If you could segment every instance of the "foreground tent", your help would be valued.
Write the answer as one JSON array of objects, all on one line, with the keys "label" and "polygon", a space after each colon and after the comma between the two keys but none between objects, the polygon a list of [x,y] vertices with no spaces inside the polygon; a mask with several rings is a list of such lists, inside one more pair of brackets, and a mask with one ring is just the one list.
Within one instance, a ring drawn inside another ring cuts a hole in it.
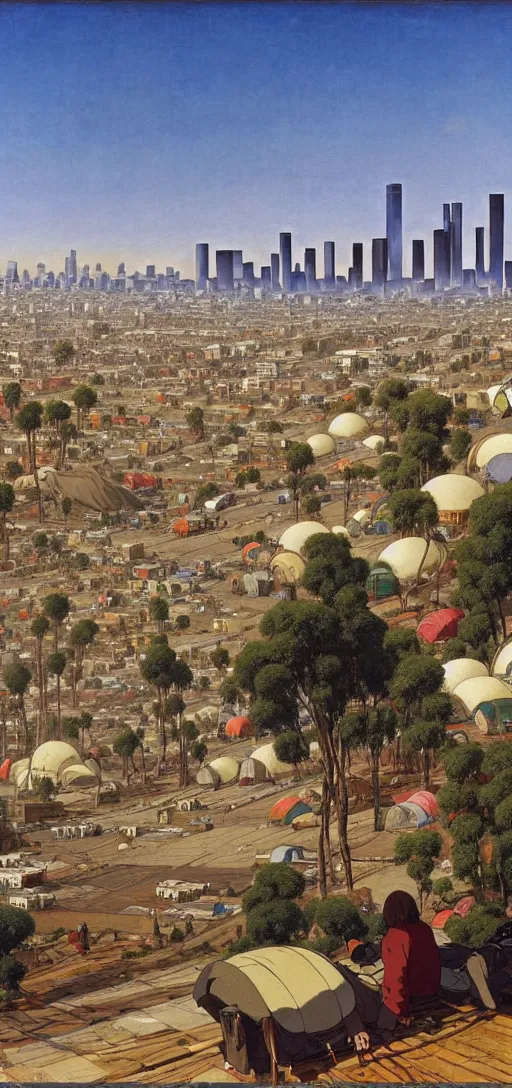
[{"label": "foreground tent", "polygon": [[431,821],[430,817],[419,805],[408,800],[408,801],[390,808],[386,816],[385,825],[385,831],[396,831],[408,828],[421,828],[427,825]]},{"label": "foreground tent", "polygon": [[332,1061],[332,1052],[337,1053],[347,1041],[347,1020],[356,1008],[354,991],[337,968],[321,955],[303,948],[281,947],[265,947],[211,963],[201,972],[193,991],[194,1000],[221,1024],[226,1045],[226,1055],[230,1063],[242,1074],[248,1074],[252,1068],[257,1077],[268,1076],[271,1069],[273,1082],[277,1083],[277,1066],[296,1067],[310,1062],[310,1068]]}]

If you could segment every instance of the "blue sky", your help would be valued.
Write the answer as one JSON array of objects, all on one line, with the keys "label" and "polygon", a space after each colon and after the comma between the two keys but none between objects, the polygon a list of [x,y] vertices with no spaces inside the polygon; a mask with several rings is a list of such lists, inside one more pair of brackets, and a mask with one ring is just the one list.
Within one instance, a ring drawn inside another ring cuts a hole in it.
[{"label": "blue sky", "polygon": [[[77,249],[79,263],[101,260],[112,272],[120,259],[130,268],[170,264],[191,275],[195,241],[209,241],[212,248],[244,248],[244,258],[267,264],[281,229],[293,230],[295,259],[302,262],[304,246],[336,240],[338,273],[347,271],[350,242],[384,234],[384,186],[392,180],[404,183],[404,266],[409,269],[411,237],[425,237],[430,262],[432,230],[441,224],[442,201],[464,201],[464,265],[474,265],[474,225],[487,225],[487,193],[502,190],[512,208],[512,156],[510,136],[512,5],[463,2],[434,4],[341,3],[0,4],[1,133],[0,269],[9,257],[32,269],[40,258],[58,273],[71,246]],[[506,257],[512,256],[510,215],[506,222]]]}]

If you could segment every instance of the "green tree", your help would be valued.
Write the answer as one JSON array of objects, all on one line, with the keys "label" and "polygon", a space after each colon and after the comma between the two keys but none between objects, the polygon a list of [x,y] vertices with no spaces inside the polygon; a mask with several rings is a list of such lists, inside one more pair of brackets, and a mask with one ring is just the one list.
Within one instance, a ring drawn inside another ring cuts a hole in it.
[{"label": "green tree", "polygon": [[55,431],[57,436],[58,444],[58,451],[55,466],[58,470],[63,464],[65,443],[64,438],[66,432],[65,428],[69,426],[69,421],[71,417],[71,407],[67,402],[60,400],[51,400],[46,403],[44,412],[46,420]]},{"label": "green tree", "polygon": [[83,668],[83,663],[86,651],[93,643],[96,636],[99,632],[99,625],[90,619],[85,619],[76,623],[72,628],[70,633],[69,644],[72,660],[71,678],[72,680],[72,692],[73,706],[77,706],[77,682],[81,679]]},{"label": "green tree", "polygon": [[296,903],[283,900],[278,900],[256,907],[247,915],[247,935],[251,941],[253,947],[259,947],[267,945],[285,945],[306,934],[306,923],[304,915]]},{"label": "green tree", "polygon": [[28,459],[30,466],[30,470],[34,477],[34,483],[37,496],[39,511],[39,520],[44,521],[44,512],[37,467],[37,453],[36,432],[42,428],[43,406],[37,400],[23,406],[17,416],[16,423],[19,429],[24,432],[26,438]]},{"label": "green tree", "polygon": [[140,741],[135,731],[128,727],[120,732],[115,738],[113,744],[113,751],[122,759],[122,773],[124,778],[127,778],[129,762],[135,768],[133,757],[140,745]]},{"label": "green tree", "polygon": [[19,991],[20,985],[26,973],[26,966],[10,954],[18,948],[35,933],[35,920],[28,911],[5,905],[0,905],[0,988],[4,989],[9,997]]},{"label": "green tree", "polygon": [[299,503],[303,480],[306,474],[308,468],[315,464],[314,454],[308,443],[293,443],[287,452],[286,458],[288,474],[287,485],[292,492],[295,505],[296,522],[299,518]]},{"label": "green tree", "polygon": [[206,501],[208,501],[216,497],[219,493],[219,488],[213,481],[209,481],[198,488],[195,495],[194,502],[194,509],[199,509],[203,507]]},{"label": "green tree", "polygon": [[35,639],[36,649],[36,664],[39,694],[38,719],[38,728],[36,738],[36,746],[40,745],[46,738],[46,717],[44,672],[43,661],[43,641],[50,628],[49,620],[42,614],[35,617],[31,625],[31,633]]},{"label": "green tree", "polygon": [[179,614],[176,619],[176,629],[180,631],[186,631],[190,626],[190,619],[188,615],[184,614]]},{"label": "green tree", "polygon": [[355,389],[355,401],[358,408],[367,408],[371,406],[372,402],[372,396],[371,389],[367,386],[360,386]]},{"label": "green tree", "polygon": [[56,794],[57,790],[53,779],[46,775],[37,780],[36,791],[35,791],[39,799],[43,802],[50,802]]},{"label": "green tree", "polygon": [[[162,747],[162,757],[165,762],[166,755],[165,700],[171,691],[182,699],[183,692],[190,687],[193,681],[193,675],[191,670],[185,662],[177,658],[175,653],[169,646],[162,643],[153,643],[149,648],[143,661],[141,661],[140,669],[142,677],[155,688],[157,694],[158,714]],[[178,722],[180,750],[180,789],[188,785],[188,770],[187,745],[182,726],[182,710],[178,714]]]},{"label": "green tree", "polygon": [[17,479],[24,474],[23,466],[17,461],[9,461],[6,465],[6,474],[8,479],[13,481]]},{"label": "green tree", "polygon": [[450,454],[456,464],[466,459],[472,444],[472,437],[469,431],[462,429],[456,429],[452,431],[450,439]]},{"label": "green tree", "polygon": [[469,517],[469,535],[456,549],[458,588],[454,599],[470,612],[483,611],[487,614],[493,641],[498,643],[498,629],[501,628],[502,639],[506,637],[506,627],[504,611],[504,603],[512,587],[512,483],[499,485],[493,492],[479,498],[472,504]]},{"label": "green tree", "polygon": [[167,601],[161,596],[156,596],[151,598],[149,604],[149,611],[151,619],[157,624],[157,629],[160,634],[163,632],[165,623],[169,620],[169,606]]},{"label": "green tree", "polygon": [[246,474],[248,483],[259,483],[261,480],[261,473],[259,469],[254,466],[249,466]]},{"label": "green tree", "polygon": [[205,436],[204,421],[204,410],[200,407],[196,406],[187,413],[185,417],[188,426],[199,440],[203,440]]},{"label": "green tree", "polygon": [[98,401],[98,395],[95,389],[83,383],[77,386],[72,395],[72,399],[75,405],[77,413],[77,425],[79,430],[81,429],[85,418],[87,418],[92,408],[95,407]]},{"label": "green tree", "polygon": [[230,662],[230,658],[229,651],[224,647],[219,646],[210,653],[210,659],[213,666],[221,673],[227,668]]},{"label": "green tree", "polygon": [[72,501],[69,497],[65,496],[61,502],[61,508],[65,524],[72,510]]},{"label": "green tree", "polygon": [[400,834],[395,842],[394,859],[397,864],[407,863],[407,873],[417,886],[420,909],[422,913],[425,902],[432,890],[432,883],[431,874],[434,868],[435,860],[439,857],[442,847],[442,839],[440,833],[430,830],[422,830],[412,833]]},{"label": "green tree", "polygon": [[29,734],[27,717],[24,697],[30,684],[32,677],[30,670],[20,662],[15,662],[4,669],[3,676],[6,687],[15,701],[16,711],[22,726],[24,737],[24,744],[25,752],[27,752],[29,747]]},{"label": "green tree", "polygon": [[235,484],[236,488],[240,490],[244,490],[248,481],[248,476],[246,471],[240,471],[236,476],[235,480]]},{"label": "green tree", "polygon": [[339,590],[348,585],[365,586],[369,573],[369,565],[365,559],[353,556],[350,542],[345,536],[319,533],[308,538],[304,547],[304,555],[307,561],[302,583],[309,593],[320,598],[326,605],[333,605]]},{"label": "green tree", "polygon": [[452,416],[454,425],[465,428],[468,426],[471,417],[471,413],[469,409],[462,407],[457,407],[453,412]]},{"label": "green tree", "polygon": [[54,362],[59,366],[68,366],[71,362],[75,355],[75,350],[72,341],[65,339],[61,339],[55,345],[53,351]]},{"label": "green tree", "polygon": [[318,495],[310,494],[306,494],[302,496],[301,503],[301,508],[308,517],[315,517],[319,515],[321,510],[321,501]]},{"label": "green tree", "polygon": [[199,764],[203,763],[208,753],[207,745],[203,742],[196,739],[191,745],[190,750],[190,754],[193,760]]},{"label": "green tree", "polygon": [[59,646],[59,632],[62,625],[68,617],[70,609],[70,601],[68,596],[61,593],[52,593],[43,598],[43,612],[50,622],[53,630],[54,640],[54,652],[58,652]]},{"label": "green tree", "polygon": [[4,559],[8,560],[10,556],[10,541],[9,532],[7,524],[7,514],[11,512],[13,508],[15,499],[15,494],[14,489],[10,483],[0,481],[0,541],[2,542],[4,551]]},{"label": "green tree", "polygon": [[46,668],[49,675],[55,676],[56,680],[57,714],[57,739],[61,739],[61,679],[66,667],[67,661],[66,655],[59,651],[55,651],[47,657]]},{"label": "green tree", "polygon": [[12,381],[5,384],[2,388],[3,399],[5,406],[9,410],[11,423],[13,422],[15,411],[19,408],[21,400],[21,386],[19,382]]},{"label": "green tree", "polygon": [[306,741],[302,735],[296,731],[288,731],[278,735],[273,742],[273,749],[279,761],[293,765],[299,774],[298,764],[305,762],[309,759],[309,747]]},{"label": "green tree", "polygon": [[96,372],[91,376],[90,381],[91,385],[99,386],[103,386],[105,384],[105,380],[101,373]]},{"label": "green tree", "polygon": [[409,389],[408,383],[399,378],[391,377],[382,381],[378,387],[374,399],[374,404],[385,412],[384,427],[384,434],[386,443],[389,437],[389,415],[395,405],[406,400],[408,395]]},{"label": "green tree", "polygon": [[279,434],[283,433],[283,428],[282,424],[278,421],[274,420],[269,420],[266,425],[266,430],[268,434]]},{"label": "green tree", "polygon": [[368,930],[366,925],[354,904],[347,898],[343,896],[326,898],[315,903],[314,919],[327,936],[335,938],[339,945],[352,939],[360,940],[367,934]]}]

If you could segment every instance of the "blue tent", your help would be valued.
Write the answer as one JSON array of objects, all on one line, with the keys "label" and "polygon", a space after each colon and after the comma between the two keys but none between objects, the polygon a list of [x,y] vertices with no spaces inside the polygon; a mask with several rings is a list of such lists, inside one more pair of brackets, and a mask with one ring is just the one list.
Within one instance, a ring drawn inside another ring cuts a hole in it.
[{"label": "blue tent", "polygon": [[512,480],[512,453],[501,453],[490,459],[486,466],[485,473],[486,478],[498,484],[506,483]]},{"label": "blue tent", "polygon": [[273,849],[270,858],[270,863],[276,863],[283,862],[290,863],[294,861],[303,860],[304,853],[302,847],[282,845]]}]

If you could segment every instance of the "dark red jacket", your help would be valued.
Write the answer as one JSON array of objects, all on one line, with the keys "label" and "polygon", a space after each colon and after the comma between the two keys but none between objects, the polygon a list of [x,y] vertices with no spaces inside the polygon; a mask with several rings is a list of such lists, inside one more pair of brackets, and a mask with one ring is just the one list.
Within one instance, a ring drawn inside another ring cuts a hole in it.
[{"label": "dark red jacket", "polygon": [[384,966],[384,976],[382,986],[382,995],[385,1006],[399,1018],[409,1015],[410,1000],[414,998],[435,995],[440,989],[440,954],[431,928],[424,921],[412,924],[405,924],[399,929],[391,928],[382,941],[382,958]]}]

